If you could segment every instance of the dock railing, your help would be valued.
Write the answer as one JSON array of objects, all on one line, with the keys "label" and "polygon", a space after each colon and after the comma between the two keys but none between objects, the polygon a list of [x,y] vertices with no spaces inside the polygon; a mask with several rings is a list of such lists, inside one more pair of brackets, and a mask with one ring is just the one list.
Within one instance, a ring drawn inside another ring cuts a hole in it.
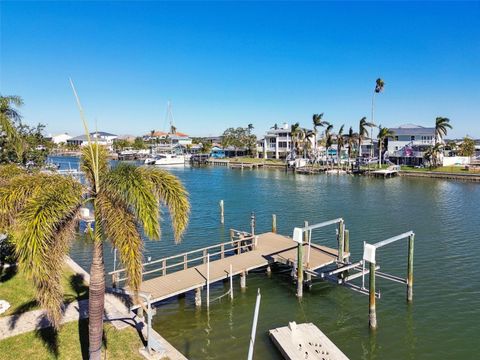
[{"label": "dock railing", "polygon": [[[170,256],[155,260],[146,262],[142,264],[142,281],[144,276],[156,273],[162,276],[207,263],[207,256],[209,256],[210,261],[222,259],[228,256],[235,255],[254,250],[256,246],[257,237],[247,232],[230,229],[230,241],[213,245],[179,254]],[[128,278],[125,267],[108,273],[112,278],[112,287],[117,287],[120,283],[125,282]]]}]

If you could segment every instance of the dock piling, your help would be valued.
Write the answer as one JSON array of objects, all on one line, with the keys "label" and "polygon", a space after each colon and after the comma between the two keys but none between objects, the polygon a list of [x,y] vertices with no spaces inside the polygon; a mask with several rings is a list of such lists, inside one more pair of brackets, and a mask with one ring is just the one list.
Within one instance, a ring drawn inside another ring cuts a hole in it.
[{"label": "dock piling", "polygon": [[220,218],[221,224],[224,224],[224,200],[220,200],[219,204],[220,208]]},{"label": "dock piling", "polygon": [[344,222],[345,221],[341,220],[338,225],[338,260],[339,262],[343,262],[344,246]]},{"label": "dock piling", "polygon": [[[302,242],[298,244],[297,249],[298,249],[297,254],[297,297],[302,299],[303,295],[303,243],[308,240],[308,232],[304,230]],[[308,223],[306,220],[303,226],[308,227]]]},{"label": "dock piling", "polygon": [[206,286],[207,290],[207,309],[209,309],[210,295],[210,254],[207,254],[207,277],[206,282],[207,282]]},{"label": "dock piling", "polygon": [[369,265],[370,270],[369,273],[369,324],[371,329],[376,329],[377,327],[376,308],[375,285],[375,263],[370,262]]},{"label": "dock piling", "polygon": [[[350,252],[349,241],[349,230],[345,229],[344,232],[344,249],[345,253],[349,253]],[[350,259],[350,257],[347,257],[346,260],[347,263],[349,263]]]},{"label": "dock piling", "polygon": [[233,268],[231,263],[230,265],[230,270],[229,274],[230,282],[230,299],[233,300]]},{"label": "dock piling", "polygon": [[255,222],[256,222],[255,218],[255,214],[252,210],[251,215],[251,235],[254,236],[255,232],[255,224],[256,226]]},{"label": "dock piling", "polygon": [[202,302],[201,297],[201,287],[199,287],[195,289],[195,306],[197,307],[201,307]]},{"label": "dock piling", "polygon": [[245,289],[246,287],[246,272],[244,269],[240,275],[240,285],[241,289]]},{"label": "dock piling", "polygon": [[414,234],[409,235],[408,250],[408,259],[407,280],[407,301],[410,302],[413,300],[413,265],[414,243]]},{"label": "dock piling", "polygon": [[277,227],[276,214],[272,214],[272,231],[273,233],[277,233]]}]

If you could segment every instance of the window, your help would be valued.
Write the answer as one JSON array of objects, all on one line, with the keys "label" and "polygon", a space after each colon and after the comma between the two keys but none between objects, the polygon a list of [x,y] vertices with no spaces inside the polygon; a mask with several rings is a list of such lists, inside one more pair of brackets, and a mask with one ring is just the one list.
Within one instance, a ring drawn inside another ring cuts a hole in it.
[{"label": "window", "polygon": [[415,141],[415,136],[411,136],[411,141]]}]

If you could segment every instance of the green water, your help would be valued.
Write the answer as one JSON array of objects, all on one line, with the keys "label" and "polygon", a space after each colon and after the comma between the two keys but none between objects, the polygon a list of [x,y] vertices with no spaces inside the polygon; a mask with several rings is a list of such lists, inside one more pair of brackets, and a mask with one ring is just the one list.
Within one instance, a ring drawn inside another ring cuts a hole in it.
[{"label": "green water", "polygon": [[[154,259],[227,240],[230,227],[248,230],[250,211],[255,211],[257,218],[257,233],[271,230],[271,213],[276,213],[279,233],[290,235],[294,226],[302,226],[304,219],[312,223],[343,217],[350,232],[352,260],[360,260],[363,241],[373,243],[409,230],[415,231],[414,304],[406,305],[404,285],[377,279],[377,286],[382,295],[377,304],[378,331],[372,333],[368,327],[368,297],[339,286],[323,283],[315,284],[300,303],[295,296],[295,288],[287,273],[274,273],[270,279],[263,272],[248,274],[246,291],[242,292],[236,278],[233,302],[226,298],[212,303],[209,312],[195,309],[192,293],[161,303],[154,319],[154,328],[190,359],[246,359],[257,288],[261,289],[262,297],[255,350],[255,359],[280,359],[280,355],[268,337],[267,330],[286,325],[290,321],[315,323],[350,359],[474,359],[480,350],[480,271],[477,263],[480,253],[480,185],[432,179],[397,178],[385,180],[346,176],[315,176],[287,174],[279,170],[245,171],[220,168],[191,169],[182,167],[170,170],[183,180],[190,193],[192,212],[189,229],[181,245],[174,245],[166,213],[164,220],[163,239],[159,242],[146,242],[147,255]],[[377,256],[381,270],[405,277],[407,242],[399,242],[381,249]],[[73,249],[73,256],[81,265],[88,266],[89,247],[77,242]],[[335,247],[334,228],[313,234],[313,241]],[[225,200],[225,226],[220,226],[218,204],[219,199]],[[228,290],[226,283],[213,286],[211,297],[215,298]],[[107,267],[112,268],[111,252],[106,250]]]}]

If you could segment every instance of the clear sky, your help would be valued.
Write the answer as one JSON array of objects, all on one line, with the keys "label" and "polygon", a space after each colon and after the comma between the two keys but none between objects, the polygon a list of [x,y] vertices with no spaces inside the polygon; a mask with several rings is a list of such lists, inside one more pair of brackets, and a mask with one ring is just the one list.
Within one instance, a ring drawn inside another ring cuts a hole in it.
[{"label": "clear sky", "polygon": [[297,122],[310,127],[312,114],[322,112],[337,128],[342,124],[356,128],[361,116],[370,117],[371,98],[376,77],[383,77],[386,91],[377,97],[376,122],[389,127],[409,122],[432,127],[436,116],[450,117],[454,129],[448,137],[480,136],[480,2],[291,2],[171,2],[64,2],[22,2],[1,0],[0,93],[21,95],[25,102],[22,112],[26,123],[44,122],[49,133],[68,132],[76,136],[83,131],[68,79],[73,78],[92,127],[96,120],[100,130],[121,134],[141,134],[166,129],[165,116],[167,100],[172,100],[176,128],[192,135],[217,135],[227,127],[253,124],[258,135],[276,123]]}]

